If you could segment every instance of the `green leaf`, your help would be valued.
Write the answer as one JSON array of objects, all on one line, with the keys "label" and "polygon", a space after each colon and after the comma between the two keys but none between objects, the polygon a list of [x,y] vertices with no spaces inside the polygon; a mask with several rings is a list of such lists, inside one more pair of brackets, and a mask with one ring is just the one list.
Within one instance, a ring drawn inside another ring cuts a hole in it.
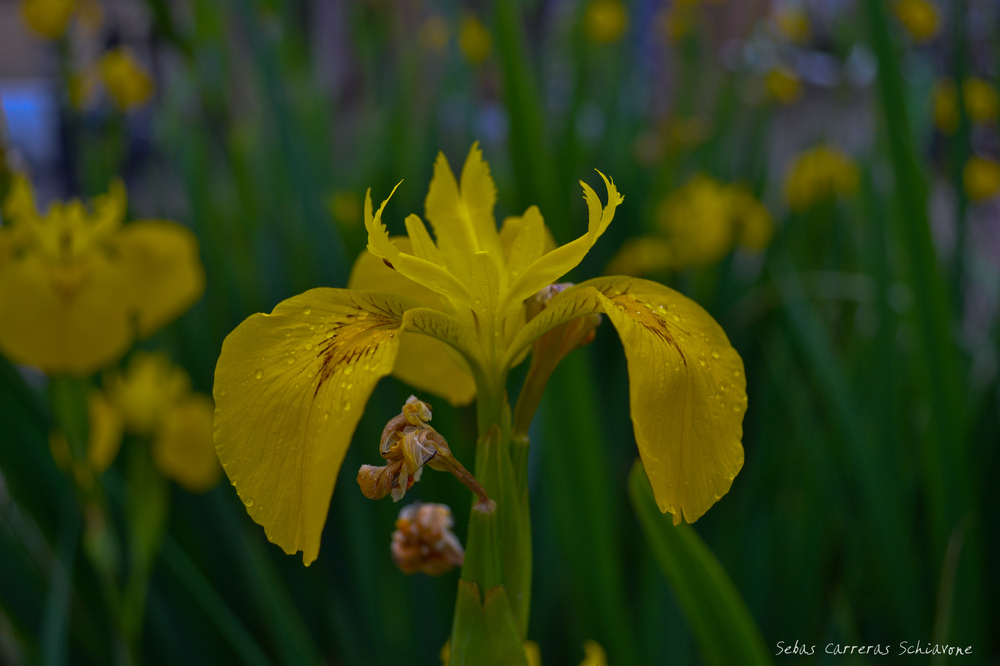
[{"label": "green leaf", "polygon": [[768,664],[772,663],[763,639],[745,603],[719,562],[692,527],[686,524],[673,526],[669,517],[660,513],[641,463],[637,461],[630,474],[629,490],[632,503],[655,559],[668,579],[686,616],[699,645],[704,661],[709,664]]}]

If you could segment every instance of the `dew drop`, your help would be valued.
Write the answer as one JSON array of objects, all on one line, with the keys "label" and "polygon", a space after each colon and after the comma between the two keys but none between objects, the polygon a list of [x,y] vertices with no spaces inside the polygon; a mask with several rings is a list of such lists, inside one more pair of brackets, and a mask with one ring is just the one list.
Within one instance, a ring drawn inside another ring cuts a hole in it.
[{"label": "dew drop", "polygon": [[304,315],[307,315],[311,314],[311,308],[305,308],[304,313]]},{"label": "dew drop", "polygon": [[327,331],[327,332],[325,335],[326,339],[328,339],[332,338],[334,334],[333,331]]},{"label": "dew drop", "polygon": [[287,360],[287,363],[291,365],[292,364],[295,362],[295,358],[293,356],[289,356]]},{"label": "dew drop", "polygon": [[706,362],[702,359],[699,359],[699,362],[702,367],[704,367],[706,366]]},{"label": "dew drop", "polygon": [[353,388],[353,383],[347,383],[345,387],[346,390],[349,390]]},{"label": "dew drop", "polygon": [[311,343],[306,343],[305,348],[308,351],[312,349],[313,348],[313,344]]},{"label": "dew drop", "polygon": [[680,317],[678,315],[674,314],[675,315],[672,315],[674,321],[680,321]]},{"label": "dew drop", "polygon": [[370,314],[366,311],[361,311],[357,316],[358,320],[362,320],[366,319],[369,315]]},{"label": "dew drop", "polygon": [[348,412],[351,408],[351,402],[349,401],[344,401],[343,406],[343,410]]},{"label": "dew drop", "polygon": [[261,369],[257,369],[255,372],[255,378],[257,379],[261,379],[263,375],[263,371]]},{"label": "dew drop", "polygon": [[253,506],[255,501],[251,498],[247,498],[243,501],[248,508]]},{"label": "dew drop", "polygon": [[350,375],[353,370],[353,366],[346,366],[343,370],[344,375]]},{"label": "dew drop", "polygon": [[394,338],[394,333],[391,332],[387,334],[389,338]]},{"label": "dew drop", "polygon": [[311,370],[310,369],[307,373],[307,377],[309,378],[313,378],[315,373]]},{"label": "dew drop", "polygon": [[220,392],[220,396],[224,396],[226,395],[226,391],[225,389],[221,389]]},{"label": "dew drop", "polygon": [[720,358],[720,354],[718,350],[713,350],[711,354],[714,359],[718,359]]}]

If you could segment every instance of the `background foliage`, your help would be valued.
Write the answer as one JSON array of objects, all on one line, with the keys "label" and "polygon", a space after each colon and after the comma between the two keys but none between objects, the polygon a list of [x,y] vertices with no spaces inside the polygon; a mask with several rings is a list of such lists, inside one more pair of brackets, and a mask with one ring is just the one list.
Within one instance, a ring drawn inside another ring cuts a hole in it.
[{"label": "background foliage", "polygon": [[[1000,472],[1000,394],[997,387],[1000,208],[990,196],[969,200],[962,170],[972,154],[995,159],[1000,151],[997,119],[974,123],[960,95],[952,132],[934,127],[933,87],[938,78],[997,80],[998,4],[983,0],[940,3],[938,31],[922,44],[881,2],[626,2],[624,33],[572,0],[450,4],[421,1],[138,0],[103,4],[100,27],[77,26],[38,55],[54,108],[52,159],[40,158],[12,112],[10,87],[0,88],[8,118],[6,144],[49,196],[96,195],[119,173],[127,180],[134,216],[176,219],[197,232],[208,279],[203,301],[142,347],[167,351],[208,394],[222,339],[244,318],[316,285],[342,286],[366,241],[360,205],[367,186],[381,198],[404,177],[385,219],[420,212],[437,150],[457,164],[478,139],[499,185],[498,218],[537,203],[559,243],[580,235],[586,220],[576,183],[598,168],[615,178],[626,203],[578,273],[599,275],[625,241],[655,231],[661,200],[699,171],[726,183],[744,183],[771,210],[777,233],[761,254],[737,249],[712,265],[655,272],[654,277],[696,299],[718,319],[747,364],[749,407],[744,425],[745,465],[730,491],[692,530],[674,533],[667,518],[649,514],[641,476],[628,480],[636,454],[628,413],[626,369],[618,338],[605,330],[556,370],[535,424],[530,465],[535,571],[530,636],[540,644],[544,664],[578,663],[585,638],[604,645],[611,663],[731,663],[733,653],[766,661],[778,642],[818,645],[815,662],[847,660],[822,654],[825,644],[891,645],[895,661],[900,641],[973,645],[972,664],[1000,659],[998,486],[988,480]],[[124,624],[95,563],[93,532],[47,445],[55,414],[42,377],[0,361],[0,661],[60,663],[434,663],[449,633],[457,575],[404,577],[392,564],[388,546],[398,506],[363,499],[353,480],[360,464],[374,462],[379,432],[410,392],[391,378],[378,385],[338,479],[319,560],[308,569],[267,542],[227,483],[199,496],[171,486],[166,535],[151,559],[148,594]],[[89,47],[131,46],[157,82],[153,102],[125,115],[101,101],[79,108],[70,103],[69,77]],[[857,166],[854,191],[793,211],[785,201],[784,177],[795,155],[823,142],[846,152]],[[151,519],[134,507],[155,511],[123,458],[106,475],[114,539]],[[433,421],[469,469],[475,441],[474,412],[439,404]],[[444,475],[429,474],[412,491],[416,497],[450,504],[462,539],[469,505],[465,490]],[[778,67],[798,83],[787,96],[770,75]]]}]

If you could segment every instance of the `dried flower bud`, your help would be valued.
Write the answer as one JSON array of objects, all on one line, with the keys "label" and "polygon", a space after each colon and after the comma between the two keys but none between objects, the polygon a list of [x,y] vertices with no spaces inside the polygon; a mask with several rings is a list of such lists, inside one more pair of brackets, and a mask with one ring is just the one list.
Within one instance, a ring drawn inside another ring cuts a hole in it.
[{"label": "dried flower bud", "polygon": [[420,571],[430,575],[441,575],[462,564],[464,560],[464,550],[452,531],[453,521],[450,509],[447,505],[415,502],[402,509],[396,522],[396,529],[393,534],[391,548],[394,561],[403,572],[409,574]]},{"label": "dried flower bud", "polygon": [[480,498],[475,508],[490,513],[495,506],[475,477],[464,468],[453,455],[446,441],[434,428],[426,423],[431,420],[431,406],[411,396],[403,407],[401,414],[391,419],[383,430],[379,452],[388,463],[381,467],[365,465],[360,468],[357,480],[364,495],[372,499],[380,499],[390,494],[394,501],[399,501],[420,476],[424,465],[440,471],[450,472]]}]

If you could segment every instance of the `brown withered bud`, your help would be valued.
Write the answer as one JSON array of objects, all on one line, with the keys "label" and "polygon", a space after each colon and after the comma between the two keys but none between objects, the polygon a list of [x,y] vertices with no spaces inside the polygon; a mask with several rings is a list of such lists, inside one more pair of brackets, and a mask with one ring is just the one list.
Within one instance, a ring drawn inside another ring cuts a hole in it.
[{"label": "brown withered bud", "polygon": [[450,472],[480,498],[475,508],[489,513],[495,506],[475,477],[464,468],[453,455],[445,439],[427,422],[431,420],[431,405],[411,396],[404,405],[401,413],[389,421],[383,431],[380,444],[380,453],[386,461],[386,465],[380,467],[368,465],[361,466],[357,479],[364,495],[372,499],[380,499],[390,494],[394,501],[399,501],[419,478],[425,465],[437,470]]},{"label": "brown withered bud", "polygon": [[447,505],[415,502],[402,509],[395,524],[396,529],[392,537],[391,549],[394,562],[406,575],[419,571],[434,576],[441,575],[462,564],[464,560],[464,550],[452,531],[453,521],[450,509]]}]

